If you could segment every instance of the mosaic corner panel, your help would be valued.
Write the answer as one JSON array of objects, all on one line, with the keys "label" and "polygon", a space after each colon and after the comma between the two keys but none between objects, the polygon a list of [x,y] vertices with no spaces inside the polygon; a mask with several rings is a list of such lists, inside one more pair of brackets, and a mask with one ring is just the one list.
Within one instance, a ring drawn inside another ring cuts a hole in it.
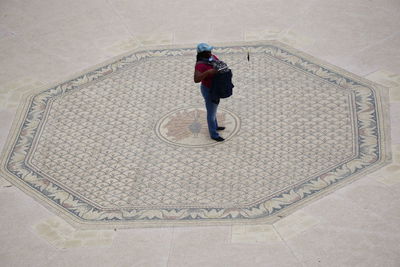
[{"label": "mosaic corner panel", "polygon": [[[175,147],[156,136],[153,130],[158,121],[181,105],[190,111],[200,103],[195,92],[183,92],[178,89],[160,97],[151,88],[157,91],[176,83],[178,88],[194,88],[190,82],[176,82],[184,79],[181,75],[192,75],[193,48],[159,49],[138,51],[32,96],[20,110],[2,156],[1,174],[36,199],[52,207],[65,217],[85,225],[108,227],[112,225],[131,226],[224,223],[240,223],[254,220],[271,221],[299,206],[386,164],[390,159],[387,92],[378,85],[318,60],[278,42],[233,44],[217,47],[214,53],[231,61],[237,85],[236,98],[227,101],[227,108],[241,118],[242,127],[225,146]],[[169,82],[162,64],[177,66],[179,62],[190,71],[173,73]],[[204,161],[203,157],[229,155],[224,169],[210,161]],[[248,51],[251,56],[251,63],[236,65]],[[344,158],[336,158],[324,152],[324,145],[339,156],[344,151]],[[176,140],[183,131],[171,131],[171,140]],[[258,99],[252,99],[251,88],[259,89]],[[150,99],[155,99],[156,105],[147,107],[142,104]],[[289,116],[297,111],[301,114],[297,121]],[[248,135],[253,124],[258,127],[253,136]],[[145,64],[146,69],[140,74],[140,64]],[[263,116],[255,116],[254,108],[260,111]],[[141,129],[149,129],[154,136],[148,137],[149,133]],[[263,102],[271,105],[274,109],[264,107]],[[181,127],[178,121],[170,127]],[[191,166],[196,172],[188,170],[185,166]],[[237,165],[232,172],[225,170]],[[153,71],[159,74],[147,77]],[[310,113],[303,111],[311,106]],[[242,101],[250,101],[245,107]],[[214,168],[217,174],[208,172]]]}]

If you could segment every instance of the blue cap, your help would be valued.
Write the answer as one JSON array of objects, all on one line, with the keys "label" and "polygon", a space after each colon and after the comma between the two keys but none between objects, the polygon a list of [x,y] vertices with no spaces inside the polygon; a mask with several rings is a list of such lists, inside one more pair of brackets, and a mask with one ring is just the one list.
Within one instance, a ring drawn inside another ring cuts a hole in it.
[{"label": "blue cap", "polygon": [[197,45],[197,51],[198,53],[206,51],[211,51],[214,47],[209,45],[205,43],[201,43]]}]

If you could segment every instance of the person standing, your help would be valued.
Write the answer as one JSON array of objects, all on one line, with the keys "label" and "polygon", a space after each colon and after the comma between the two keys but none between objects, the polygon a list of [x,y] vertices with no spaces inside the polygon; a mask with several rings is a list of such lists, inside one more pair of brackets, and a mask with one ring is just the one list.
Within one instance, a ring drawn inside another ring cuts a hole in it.
[{"label": "person standing", "polygon": [[217,112],[218,104],[212,101],[211,93],[212,81],[214,75],[218,72],[211,63],[211,62],[219,59],[211,53],[213,47],[205,43],[201,43],[197,45],[197,53],[195,69],[194,76],[194,83],[201,83],[201,92],[204,99],[207,112],[207,121],[210,137],[214,140],[218,142],[224,141],[224,138],[221,137],[218,132],[225,129],[225,127],[219,127],[216,116]]}]

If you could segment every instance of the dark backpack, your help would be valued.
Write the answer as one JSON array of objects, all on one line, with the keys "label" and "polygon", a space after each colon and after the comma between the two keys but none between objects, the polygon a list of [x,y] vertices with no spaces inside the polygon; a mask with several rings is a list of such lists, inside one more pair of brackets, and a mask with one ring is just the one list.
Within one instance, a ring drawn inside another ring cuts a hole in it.
[{"label": "dark backpack", "polygon": [[232,72],[229,68],[228,70],[223,72],[219,72],[215,74],[212,80],[211,97],[213,102],[215,103],[219,103],[219,99],[222,98],[227,98],[231,96],[233,92],[232,90],[234,86],[232,82]]},{"label": "dark backpack", "polygon": [[234,86],[232,82],[232,72],[224,61],[216,60],[208,61],[204,60],[200,60],[195,64],[205,64],[213,66],[213,68],[218,70],[218,73],[214,75],[212,80],[211,95],[212,102],[218,104],[221,98],[228,98],[233,94],[232,90]]}]

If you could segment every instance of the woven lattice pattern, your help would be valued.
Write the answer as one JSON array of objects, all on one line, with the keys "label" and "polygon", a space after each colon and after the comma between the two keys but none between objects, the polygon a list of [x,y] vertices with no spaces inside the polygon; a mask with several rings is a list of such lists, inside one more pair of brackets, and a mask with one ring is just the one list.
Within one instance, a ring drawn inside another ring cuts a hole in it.
[{"label": "woven lattice pattern", "polygon": [[[21,121],[16,146],[10,146],[5,172],[26,184],[60,209],[75,217],[100,223],[163,220],[210,220],[266,218],[297,204],[307,197],[320,194],[339,183],[384,162],[384,139],[378,90],[354,77],[320,65],[303,55],[287,48],[283,49],[276,44],[250,46],[233,46],[214,50],[219,57],[233,67],[235,89],[233,98],[221,101],[218,120],[228,128],[220,135],[229,137],[225,143],[218,144],[209,139],[202,98],[198,86],[192,80],[194,61],[193,51],[189,49],[146,51],[134,54],[68,82],[38,94],[30,100],[26,115]],[[251,61],[244,60],[250,50]],[[29,147],[24,152],[18,147]]]}]

